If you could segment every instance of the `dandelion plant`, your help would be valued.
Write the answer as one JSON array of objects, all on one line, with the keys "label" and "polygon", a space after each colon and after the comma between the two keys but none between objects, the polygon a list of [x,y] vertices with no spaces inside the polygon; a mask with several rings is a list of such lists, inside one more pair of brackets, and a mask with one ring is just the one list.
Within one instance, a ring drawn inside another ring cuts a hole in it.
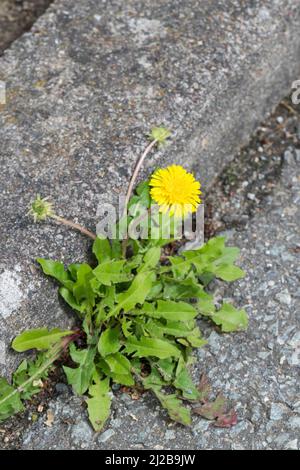
[{"label": "dandelion plant", "polygon": [[[95,259],[92,263],[74,263],[65,267],[61,261],[38,258],[37,262],[44,273],[57,281],[60,295],[71,308],[80,326],[70,330],[40,328],[23,332],[13,340],[12,348],[19,352],[35,350],[32,359],[23,361],[13,375],[11,384],[4,378],[0,379],[0,422],[23,410],[28,400],[40,391],[49,371],[57,359],[68,356],[73,360],[62,366],[68,383],[76,394],[85,396],[88,416],[95,431],[101,431],[109,417],[112,398],[112,384],[120,384],[126,387],[142,387],[154,394],[171,419],[185,425],[191,425],[191,411],[199,412],[226,425],[235,422],[234,414],[220,418],[219,410],[224,408],[224,400],[218,397],[212,409],[198,407],[204,399],[203,391],[193,383],[190,371],[194,350],[207,344],[197,324],[197,318],[203,317],[222,332],[240,331],[247,327],[247,314],[226,302],[216,308],[213,296],[206,290],[214,277],[231,283],[245,274],[235,263],[239,254],[238,249],[226,246],[224,237],[211,238],[205,245],[189,251],[176,252],[176,229],[185,217],[196,212],[200,202],[201,184],[181,166],[175,164],[157,170],[132,191],[143,161],[157,145],[162,145],[171,134],[167,129],[160,127],[151,130],[149,144],[137,164],[127,192],[125,220],[127,224],[139,223],[145,236],[133,238],[127,232],[125,239],[119,236],[112,240],[102,235],[97,236],[83,227],[55,214],[54,206],[48,200],[38,196],[31,206],[30,213],[36,223],[50,218],[78,230],[93,239],[92,251]],[[167,217],[171,223],[170,235],[167,239],[162,236],[162,225]],[[156,238],[149,229],[154,215],[153,206],[157,206],[156,221]],[[122,225],[119,220],[117,234]]]}]

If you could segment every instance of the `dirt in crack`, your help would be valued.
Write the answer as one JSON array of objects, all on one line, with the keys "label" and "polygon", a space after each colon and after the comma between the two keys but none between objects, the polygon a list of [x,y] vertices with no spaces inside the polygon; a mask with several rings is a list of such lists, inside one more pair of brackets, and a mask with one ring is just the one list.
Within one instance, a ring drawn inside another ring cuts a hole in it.
[{"label": "dirt in crack", "polygon": [[42,15],[48,7],[54,0],[1,0],[0,3],[0,56],[8,46],[23,33],[29,30],[38,17]]},{"label": "dirt in crack", "polygon": [[216,180],[214,186],[205,200],[205,235],[207,239],[222,231],[234,228],[241,231],[255,214],[264,210],[270,196],[274,192],[281,177],[281,173],[285,152],[290,148],[291,152],[300,147],[300,106],[293,107],[288,97],[277,106],[275,111],[257,130],[251,139],[250,143],[237,154],[231,163],[227,165],[221,174]]}]

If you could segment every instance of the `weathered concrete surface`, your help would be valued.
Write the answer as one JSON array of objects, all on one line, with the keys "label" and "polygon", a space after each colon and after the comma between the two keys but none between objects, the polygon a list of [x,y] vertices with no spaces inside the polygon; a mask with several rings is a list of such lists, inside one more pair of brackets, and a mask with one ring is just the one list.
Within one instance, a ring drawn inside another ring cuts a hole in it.
[{"label": "weathered concrete surface", "polygon": [[[287,90],[293,80],[300,76],[300,0],[227,2],[197,1],[109,1],[83,0],[79,2],[63,0],[56,2],[36,24],[32,31],[16,42],[0,61],[0,79],[7,82],[7,104],[0,108],[1,199],[0,204],[1,218],[0,297],[1,301],[0,350],[6,349],[6,361],[0,369],[1,373],[10,373],[17,358],[7,349],[11,339],[24,328],[42,325],[50,326],[71,324],[73,316],[58,299],[56,285],[43,277],[35,267],[34,260],[37,256],[51,257],[69,262],[86,259],[90,243],[81,236],[55,225],[34,225],[26,215],[27,205],[37,192],[52,197],[59,212],[92,228],[96,222],[96,208],[104,192],[112,201],[124,190],[136,158],[145,146],[145,135],[151,126],[163,123],[174,131],[173,143],[149,161],[147,172],[162,162],[181,162],[194,169],[207,189],[215,175],[249,134],[250,130]],[[251,337],[225,337],[223,348],[229,348],[234,344],[244,347],[243,341],[251,341]],[[180,441],[186,448],[195,444],[188,432]],[[210,445],[218,446],[219,434],[219,430]],[[133,420],[132,429],[139,429]],[[244,433],[249,434],[246,421]]]},{"label": "weathered concrete surface", "polygon": [[0,5],[0,54],[17,38],[26,31],[28,31],[37,18],[43,14],[52,1],[53,0],[1,0]]}]

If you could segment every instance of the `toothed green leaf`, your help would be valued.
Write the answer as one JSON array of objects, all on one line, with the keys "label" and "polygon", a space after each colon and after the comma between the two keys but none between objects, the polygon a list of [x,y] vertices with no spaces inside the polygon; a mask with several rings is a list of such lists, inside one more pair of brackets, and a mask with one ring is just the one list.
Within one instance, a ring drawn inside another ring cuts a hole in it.
[{"label": "toothed green leaf", "polygon": [[87,405],[89,418],[95,431],[98,432],[102,429],[110,414],[111,400],[111,395],[109,383],[109,379],[108,378],[101,380],[95,373],[92,383],[89,387],[88,392],[90,398],[87,399]]},{"label": "toothed green leaf", "polygon": [[188,279],[182,281],[178,281],[175,279],[168,279],[165,281],[164,294],[164,299],[178,300],[196,298],[203,293],[203,287],[198,283],[189,277]]},{"label": "toothed green leaf", "polygon": [[24,332],[15,338],[12,343],[12,347],[15,351],[19,352],[23,352],[31,349],[44,350],[48,349],[55,343],[59,341],[63,337],[71,335],[74,331],[66,330],[60,330],[59,328],[55,328],[51,330],[47,330],[46,328],[36,329],[28,330]]},{"label": "toothed green leaf", "polygon": [[59,290],[59,292],[62,297],[69,306],[75,310],[81,313],[82,313],[86,310],[86,306],[83,304],[77,303],[77,302],[74,296],[67,288],[63,287],[62,286]]},{"label": "toothed green leaf", "polygon": [[245,273],[242,269],[237,266],[233,265],[220,265],[215,267],[214,267],[212,271],[216,276],[217,277],[225,281],[230,282],[237,280],[244,277]]},{"label": "toothed green leaf", "polygon": [[110,243],[108,239],[106,238],[97,237],[94,242],[92,250],[97,259],[99,263],[102,263],[108,261],[112,259],[112,251]]},{"label": "toothed green leaf", "polygon": [[143,260],[143,264],[141,266],[138,270],[139,272],[143,272],[147,271],[152,268],[155,268],[158,263],[160,259],[161,253],[161,248],[157,247],[151,247],[146,253]]},{"label": "toothed green leaf", "polygon": [[128,354],[134,353],[133,356],[136,357],[147,357],[152,356],[157,357],[163,359],[169,357],[179,357],[181,353],[179,349],[175,346],[167,341],[159,339],[152,338],[142,337],[138,339],[134,337],[129,337],[126,342],[126,346],[125,349]]},{"label": "toothed green leaf", "polygon": [[166,409],[171,419],[182,424],[187,426],[191,424],[191,417],[190,410],[182,405],[182,401],[178,398],[176,394],[172,394],[168,395],[168,394],[162,392],[159,387],[153,386],[151,388],[163,407]]},{"label": "toothed green leaf", "polygon": [[73,294],[75,298],[77,303],[82,303],[83,305],[87,305],[91,307],[95,306],[95,300],[96,296],[92,287],[91,282],[94,278],[94,275],[91,267],[88,264],[84,263],[80,265],[77,271],[77,279],[73,287]]},{"label": "toothed green leaf", "polygon": [[221,308],[212,315],[211,318],[217,325],[220,325],[223,332],[232,332],[240,330],[245,330],[248,325],[248,318],[245,310],[239,310],[230,304],[224,303]]},{"label": "toothed green leaf", "polygon": [[115,353],[119,350],[121,346],[120,339],[120,329],[118,325],[117,327],[113,328],[109,328],[104,331],[100,336],[100,338],[98,344],[98,350],[101,356],[105,357],[106,356],[110,354]]},{"label": "toothed green leaf", "polygon": [[176,373],[176,377],[173,384],[176,388],[182,391],[183,397],[192,400],[197,400],[200,396],[200,395],[192,380],[189,372],[185,363],[182,358],[180,358],[177,366]]},{"label": "toothed green leaf", "polygon": [[124,272],[124,268],[125,260],[120,260],[116,261],[107,261],[100,264],[93,270],[93,272],[97,279],[103,284],[110,287],[112,283],[120,283],[125,282],[130,280],[132,276],[128,273]]},{"label": "toothed green leaf", "polygon": [[113,314],[116,314],[120,312],[120,310],[124,310],[125,313],[132,309],[138,304],[143,304],[152,286],[153,280],[153,272],[146,272],[137,274],[127,291],[118,295],[117,298],[118,305],[113,309]]},{"label": "toothed green leaf", "polygon": [[185,302],[176,302],[172,301],[158,300],[157,302],[157,306],[151,303],[145,303],[142,309],[141,309],[144,314],[150,317],[157,318],[163,318],[167,320],[178,321],[183,321],[183,322],[191,320],[195,318],[197,314],[197,312],[193,306]]},{"label": "toothed green leaf", "polygon": [[79,395],[84,394],[87,390],[90,384],[91,379],[95,371],[95,367],[94,360],[96,351],[95,348],[91,347],[81,350],[76,350],[76,347],[72,344],[70,348],[70,354],[72,359],[75,363],[79,364],[77,368],[72,368],[64,366],[63,368],[65,373],[67,377],[68,382],[73,388],[75,392]]},{"label": "toothed green leaf", "polygon": [[0,378],[0,422],[4,421],[11,416],[23,410],[23,405],[20,398],[20,394],[12,386],[8,384],[7,380],[3,378]]},{"label": "toothed green leaf", "polygon": [[73,281],[72,280],[69,273],[65,270],[63,263],[51,260],[44,259],[42,258],[38,258],[37,261],[41,266],[43,271],[45,274],[53,277],[57,280],[68,289],[72,289],[73,285]]}]

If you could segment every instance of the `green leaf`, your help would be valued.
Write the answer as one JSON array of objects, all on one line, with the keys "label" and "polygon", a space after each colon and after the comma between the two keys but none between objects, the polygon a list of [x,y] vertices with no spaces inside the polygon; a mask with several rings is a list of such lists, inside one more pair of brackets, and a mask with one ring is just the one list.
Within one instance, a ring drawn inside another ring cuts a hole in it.
[{"label": "green leaf", "polygon": [[[118,221],[115,227],[116,229],[116,235],[115,233],[116,238],[113,238],[112,243],[112,252],[117,248],[118,250],[118,244],[122,243],[122,241],[126,238],[129,221],[129,217],[125,212]],[[122,257],[122,253],[121,256],[117,258],[113,256],[114,259],[121,259]],[[113,241],[116,241],[116,244],[114,245]],[[120,245],[121,246],[121,250],[122,250],[122,246]]]},{"label": "green leaf", "polygon": [[145,193],[149,194],[149,182],[147,179],[146,181],[142,181],[142,182],[138,184],[135,191],[138,196],[140,196],[144,194]]},{"label": "green leaf", "polygon": [[122,331],[125,337],[126,338],[127,338],[132,335],[131,327],[132,327],[133,322],[130,320],[125,319],[127,318],[123,318],[121,321],[121,325]]},{"label": "green leaf", "polygon": [[120,242],[118,239],[114,239],[112,240],[111,241],[111,248],[112,252],[111,253],[112,259],[116,259],[116,260],[121,258],[122,256],[122,247]]},{"label": "green leaf", "polygon": [[191,346],[199,348],[202,347],[207,344],[207,340],[206,340],[201,337],[201,333],[198,327],[195,327],[191,333],[191,334],[186,337],[186,338],[188,342]]},{"label": "green leaf", "polygon": [[226,237],[222,236],[218,236],[212,238],[205,243],[198,251],[205,255],[209,255],[215,257],[222,253],[225,247]]},{"label": "green leaf", "polygon": [[187,426],[191,424],[191,419],[190,410],[182,405],[181,401],[176,394],[168,395],[164,393],[157,387],[154,386],[150,388],[154,393],[160,402],[162,406],[166,409],[171,419],[182,424]]},{"label": "green leaf", "polygon": [[150,243],[151,243],[152,246],[159,247],[161,248],[168,244],[173,243],[175,239],[174,238],[170,238],[168,239],[159,237],[159,238],[152,239]]},{"label": "green leaf", "polygon": [[144,272],[153,268],[159,263],[161,254],[161,249],[158,247],[151,247],[146,253],[144,257],[142,266],[138,269],[138,272]]},{"label": "green leaf", "polygon": [[233,265],[229,265],[222,264],[224,265],[219,265],[213,268],[212,271],[216,276],[217,277],[225,281],[230,282],[237,280],[244,277],[245,276],[245,272],[237,266]]},{"label": "green leaf", "polygon": [[182,254],[182,256],[185,260],[182,261],[183,264],[191,265],[192,264],[197,267],[197,270],[203,272],[208,264],[216,260],[222,255],[222,251],[224,247],[224,239],[222,242],[222,249],[219,243],[215,244],[211,241],[216,239],[212,239],[205,243],[201,248],[193,250],[185,251]]},{"label": "green leaf", "polygon": [[146,272],[144,273],[140,273],[136,275],[128,290],[121,294],[117,295],[117,299],[118,305],[112,310],[111,315],[114,315],[120,312],[120,310],[124,310],[125,313],[132,309],[138,304],[143,304],[147,295],[150,291],[153,281],[153,272]]},{"label": "green leaf", "polygon": [[177,321],[188,321],[193,319],[197,316],[197,312],[193,306],[185,302],[179,302],[159,300],[157,302],[157,307],[155,308],[154,304],[146,303],[145,304],[142,310],[148,316],[158,318],[163,318],[168,320]]},{"label": "green leaf", "polygon": [[214,263],[215,264],[233,264],[238,258],[240,254],[240,249],[236,247],[229,247],[225,246],[225,238],[223,238],[221,252],[222,254],[218,256]]},{"label": "green leaf", "polygon": [[77,280],[73,287],[73,293],[77,303],[87,303],[88,305],[93,307],[95,304],[95,294],[93,289],[91,283],[94,277],[92,269],[88,264],[82,263],[77,271]]},{"label": "green leaf", "polygon": [[221,308],[212,315],[211,318],[217,325],[220,325],[223,332],[231,332],[241,330],[245,330],[248,325],[248,320],[247,313],[243,310],[239,310],[230,304],[224,303]]},{"label": "green leaf", "polygon": [[193,265],[199,275],[200,275],[208,271],[213,262],[219,259],[223,255],[225,248],[225,237],[216,237],[211,239],[199,249],[186,251],[181,256],[171,257],[169,259],[171,263],[174,276],[178,278],[183,277],[188,273]]},{"label": "green leaf", "polygon": [[71,368],[64,366],[63,368],[65,373],[67,377],[68,382],[73,388],[75,392],[79,395],[83,395],[87,390],[90,384],[93,375],[95,371],[94,361],[96,350],[93,346],[86,349],[81,350],[77,350],[73,343],[70,348],[70,353],[71,357],[74,362],[80,365],[76,368]]},{"label": "green leaf", "polygon": [[174,387],[181,390],[185,398],[192,400],[197,400],[200,395],[190,376],[189,372],[183,359],[180,358],[177,366],[176,373],[176,377],[173,383]]},{"label": "green leaf", "polygon": [[70,274],[73,281],[76,281],[77,279],[77,273],[80,268],[81,264],[79,263],[73,263],[68,266],[68,270]]},{"label": "green leaf", "polygon": [[75,298],[71,292],[66,288],[65,287],[61,287],[59,290],[59,292],[62,297],[71,308],[77,311],[82,313],[86,310],[86,306],[83,304],[78,304]]},{"label": "green leaf", "polygon": [[198,301],[196,307],[200,314],[205,315],[210,315],[215,312],[215,306],[213,296],[208,294],[207,293],[203,291],[202,293],[199,293],[198,297]]},{"label": "green leaf", "polygon": [[133,357],[149,357],[153,356],[162,359],[169,357],[179,357],[181,354],[180,350],[175,346],[167,341],[152,338],[142,337],[139,340],[135,337],[128,337],[126,343],[126,347],[125,349],[128,354],[134,353]]},{"label": "green leaf", "polygon": [[137,206],[145,208],[149,208],[151,200],[149,186],[149,182],[147,181],[143,181],[137,186],[136,190],[136,194],[132,197],[131,198],[128,205],[128,209],[131,209],[133,206]]},{"label": "green leaf", "polygon": [[192,264],[196,269],[199,276],[209,276],[211,273],[224,280],[229,282],[240,278],[244,276],[244,272],[238,267],[233,264],[239,254],[239,249],[234,247],[225,247],[225,237],[215,237],[210,240],[198,250],[185,251],[183,255],[186,261],[179,262],[177,269],[183,270]]},{"label": "green leaf", "polygon": [[182,281],[178,281],[175,279],[165,279],[164,296],[165,299],[177,299],[175,300],[196,298],[203,293],[203,287],[199,284],[197,284],[192,278],[188,278]]},{"label": "green leaf", "polygon": [[89,386],[88,393],[90,397],[87,400],[87,404],[89,419],[95,431],[99,433],[103,427],[110,414],[111,400],[111,396],[108,378],[101,380],[95,375],[93,378],[93,383]]},{"label": "green leaf", "polygon": [[[212,402],[208,401],[208,396],[210,387],[205,378],[202,381],[201,387],[204,388],[204,399],[199,401],[205,402],[201,406],[193,408],[193,412],[209,420],[214,420],[214,427],[229,428],[237,424],[237,414],[235,410],[230,407],[230,403],[222,394],[218,394],[215,400],[211,401]],[[203,395],[203,392],[200,391],[201,395]]]},{"label": "green leaf", "polygon": [[107,328],[102,334],[101,332],[100,338],[98,344],[98,350],[101,356],[106,357],[104,356],[118,352],[121,346],[120,339],[120,329],[118,326],[114,328]]},{"label": "green leaf", "polygon": [[[194,347],[201,347],[208,343],[207,341],[201,337],[200,329],[196,326],[194,321],[189,322],[167,321],[165,322],[157,320],[148,320],[145,324],[145,328],[151,336],[161,338],[165,335],[174,337],[182,344],[187,346],[190,345]],[[186,338],[187,341],[182,341],[181,338]]]},{"label": "green leaf", "polygon": [[110,287],[112,283],[120,283],[128,281],[131,279],[131,275],[123,271],[125,260],[120,260],[116,261],[110,261],[104,262],[96,267],[93,272],[97,279],[103,284]]},{"label": "green leaf", "polygon": [[152,367],[151,368],[151,372],[147,377],[143,379],[143,384],[146,389],[148,389],[154,386],[164,386],[169,384],[164,380],[164,379],[157,369],[158,368]]},{"label": "green leaf", "polygon": [[130,373],[126,375],[124,374],[119,374],[111,373],[110,377],[111,377],[114,383],[124,385],[128,387],[131,387],[135,385],[135,382],[132,375]]},{"label": "green leaf", "polygon": [[93,244],[92,251],[93,253],[96,257],[99,264],[108,261],[112,259],[112,251],[110,243],[108,239],[106,238],[100,238],[98,235]]},{"label": "green leaf", "polygon": [[199,273],[199,280],[204,287],[208,286],[210,282],[214,280],[215,276],[215,275],[210,272],[203,272]]},{"label": "green leaf", "polygon": [[0,378],[0,422],[4,421],[11,416],[23,410],[23,405],[20,398],[20,393],[17,392],[15,388],[8,384],[5,378]]},{"label": "green leaf", "polygon": [[[41,379],[46,379],[49,371],[53,364],[49,364],[49,353],[43,353],[38,354],[35,360],[23,360],[13,375],[13,384],[15,388],[22,387],[22,392],[20,392],[20,396],[22,400],[26,400],[31,398],[34,395],[41,392],[41,384],[40,386]],[[35,379],[31,381],[30,380],[34,375]]]},{"label": "green leaf", "polygon": [[151,319],[146,323],[145,327],[149,333],[153,336],[160,337],[167,335],[173,336],[177,338],[180,337],[186,337],[193,334],[193,329],[188,328],[187,324],[182,322],[171,321],[163,322],[159,320]]},{"label": "green leaf", "polygon": [[113,308],[114,305],[116,301],[116,290],[115,286],[105,286],[104,297],[98,305],[99,306],[100,305],[106,307]]},{"label": "green leaf", "polygon": [[163,286],[161,282],[159,281],[155,281],[152,285],[152,287],[148,294],[146,298],[146,300],[157,300],[161,295],[163,288]]},{"label": "green leaf", "polygon": [[191,268],[191,262],[186,260],[179,256],[175,256],[177,257],[169,257],[169,260],[171,264],[171,267],[174,277],[180,279],[184,278],[188,273]]},{"label": "green leaf", "polygon": [[122,354],[118,352],[105,357],[105,361],[108,365],[111,371],[112,372],[116,374],[123,375],[128,375],[131,369],[131,365],[129,360]]},{"label": "green leaf", "polygon": [[71,290],[73,286],[73,282],[70,278],[70,277],[69,273],[65,271],[63,263],[61,262],[39,258],[38,257],[37,261],[41,266],[43,271],[45,274],[53,277],[57,280],[67,288]]},{"label": "green leaf", "polygon": [[98,364],[100,368],[106,376],[111,377],[114,382],[120,384],[128,386],[133,386],[135,383],[130,370],[131,369],[131,365],[128,359],[120,353],[115,354],[110,356],[106,356],[105,359],[100,359],[99,364]]},{"label": "green leaf", "polygon": [[140,254],[137,255],[132,257],[127,260],[126,259],[126,263],[124,267],[124,271],[129,273],[137,268],[141,265],[143,258],[144,257]]},{"label": "green leaf", "polygon": [[167,359],[162,359],[155,363],[155,365],[157,369],[165,381],[170,382],[173,376],[175,364],[173,358],[165,358]]},{"label": "green leaf", "polygon": [[32,349],[42,350],[49,349],[53,344],[57,342],[62,338],[66,336],[69,336],[74,332],[69,330],[60,330],[59,328],[55,328],[51,330],[47,330],[45,327],[40,329],[36,329],[28,330],[24,332],[15,338],[12,343],[12,347],[15,351],[19,352],[23,352]]}]

